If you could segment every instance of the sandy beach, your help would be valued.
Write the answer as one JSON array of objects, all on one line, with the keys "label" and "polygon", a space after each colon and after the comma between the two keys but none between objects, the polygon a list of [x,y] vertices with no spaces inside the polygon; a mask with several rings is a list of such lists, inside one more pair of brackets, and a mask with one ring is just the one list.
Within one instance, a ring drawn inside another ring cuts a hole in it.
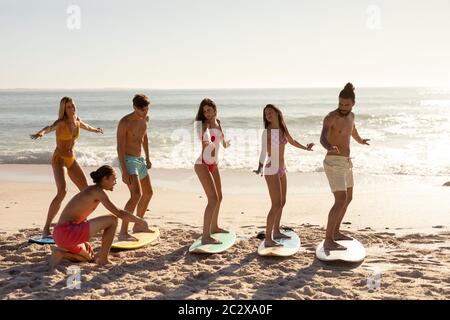
[{"label": "sandy beach", "polygon": [[[160,312],[147,304],[143,314],[185,319],[216,318],[203,304],[246,307],[226,315],[255,316],[247,307],[293,304],[295,310],[259,308],[257,316],[281,318],[280,310],[298,318],[306,314],[298,300],[311,300],[316,317],[332,308],[317,308],[316,300],[345,300],[345,309],[332,315],[356,314],[347,306],[347,300],[450,300],[450,45],[448,41],[450,0],[412,0],[406,5],[398,1],[209,1],[0,1],[1,24],[0,77],[0,301],[39,300],[35,311],[55,316],[54,307],[42,308],[42,300],[128,300],[153,300]],[[145,231],[135,243],[112,213],[125,220],[129,231]],[[144,214],[144,221],[121,210],[126,208]],[[179,304],[182,309],[170,316],[169,304]],[[104,319],[114,308],[96,308]],[[71,312],[88,315],[84,303]],[[134,305],[119,310],[137,316]],[[51,241],[51,234],[60,246],[36,244]],[[110,247],[132,248],[108,253]],[[274,176],[266,177],[253,173],[261,170]],[[66,259],[98,262],[75,263]],[[87,188],[80,167],[91,186]],[[412,311],[410,301],[402,305]]]},{"label": "sandy beach", "polygon": [[[356,170],[354,199],[344,220],[344,230],[365,244],[367,256],[364,262],[356,265],[326,264],[314,259],[315,246],[323,239],[327,214],[333,200],[323,172],[311,173],[288,172],[288,198],[281,224],[294,228],[301,238],[303,248],[293,257],[280,259],[259,257],[255,252],[260,241],[254,236],[263,229],[270,204],[264,179],[250,172],[239,170],[221,171],[224,197],[220,215],[223,227],[233,229],[238,234],[238,242],[224,254],[199,256],[187,253],[188,247],[200,235],[203,212],[206,200],[196,176],[192,170],[151,169],[151,176],[155,192],[146,217],[149,224],[161,228],[161,238],[153,245],[134,251],[110,253],[115,266],[106,269],[92,264],[79,265],[81,273],[81,289],[68,289],[66,282],[70,263],[64,263],[51,273],[47,261],[51,247],[28,244],[27,238],[38,236],[55,189],[50,165],[0,165],[0,299],[446,299],[450,298],[450,189],[443,186],[450,178],[445,176],[433,177],[390,175],[361,175]],[[128,192],[122,183],[118,183],[116,190],[111,195],[112,201],[122,208],[128,197]],[[63,205],[77,192],[75,186],[69,181],[67,195]],[[107,212],[100,206],[94,216]],[[97,238],[93,242],[97,251],[100,242]],[[88,175],[91,168],[83,168]]]}]

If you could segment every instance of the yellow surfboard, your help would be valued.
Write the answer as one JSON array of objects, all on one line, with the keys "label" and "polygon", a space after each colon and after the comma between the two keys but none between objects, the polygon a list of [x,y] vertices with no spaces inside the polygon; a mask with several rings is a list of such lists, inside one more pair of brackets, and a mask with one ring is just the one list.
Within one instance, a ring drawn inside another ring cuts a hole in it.
[{"label": "yellow surfboard", "polygon": [[111,249],[120,250],[131,250],[140,248],[150,244],[158,238],[160,234],[160,232],[158,228],[149,228],[149,229],[154,232],[148,233],[142,232],[131,234],[139,240],[137,241],[117,241],[112,243]]}]

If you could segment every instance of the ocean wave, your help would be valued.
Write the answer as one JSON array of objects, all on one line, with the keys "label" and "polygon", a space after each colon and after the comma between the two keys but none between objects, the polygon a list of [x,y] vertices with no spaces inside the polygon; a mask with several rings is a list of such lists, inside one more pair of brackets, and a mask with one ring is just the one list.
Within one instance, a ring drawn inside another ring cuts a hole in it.
[{"label": "ocean wave", "polygon": [[[353,160],[355,172],[361,172],[375,174],[411,175],[430,176],[450,176],[450,164],[442,159],[421,159],[417,157],[413,159],[403,160],[399,155],[400,151],[387,152],[386,150],[376,150],[371,152],[356,152],[357,156]],[[154,168],[175,169],[192,169],[198,155],[189,148],[182,148],[178,150],[168,149],[151,149],[151,158]],[[324,152],[318,148],[317,153],[310,153],[306,154],[291,150],[286,153],[286,162],[289,172],[299,172],[322,173]],[[219,168],[226,169],[252,170],[257,168],[259,158],[256,149],[233,153],[226,150],[226,154],[219,154]],[[36,150],[0,152],[0,164],[51,164],[52,151],[40,150]],[[78,162],[82,167],[91,166],[95,167],[106,164],[118,166],[117,153],[113,150],[101,151],[97,148],[76,152]]]}]

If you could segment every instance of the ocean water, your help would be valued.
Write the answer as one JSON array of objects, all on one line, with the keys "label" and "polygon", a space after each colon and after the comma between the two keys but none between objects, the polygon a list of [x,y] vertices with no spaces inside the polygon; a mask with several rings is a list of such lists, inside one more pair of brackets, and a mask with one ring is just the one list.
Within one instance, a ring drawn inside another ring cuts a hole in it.
[{"label": "ocean water", "polygon": [[[75,148],[78,160],[82,166],[96,166],[104,164],[117,165],[116,144],[116,127],[120,118],[132,111],[132,98],[135,93],[141,92],[147,94],[151,101],[149,129],[150,153],[154,168],[191,168],[199,154],[195,138],[193,121],[200,101],[205,97],[210,97],[216,102],[227,140],[231,140],[231,148],[220,151],[220,168],[251,170],[258,166],[261,133],[263,128],[262,109],[268,103],[273,103],[282,110],[291,135],[302,144],[312,142],[316,143],[315,152],[306,152],[289,145],[286,150],[286,160],[289,172],[321,172],[325,150],[320,146],[319,139],[324,116],[337,107],[339,89],[319,89],[241,89],[219,90],[151,90],[147,89],[119,90],[0,90],[0,164],[48,164],[55,146],[55,137],[53,132],[38,141],[31,140],[28,136],[56,120],[60,98],[65,95],[73,97],[77,106],[77,114],[84,121],[95,127],[102,127],[106,131],[103,135],[82,131]],[[450,175],[450,90],[430,88],[357,88],[357,102],[354,108],[357,129],[362,137],[371,139],[371,146],[362,146],[352,141],[352,154],[355,170],[375,174],[434,175]]]}]

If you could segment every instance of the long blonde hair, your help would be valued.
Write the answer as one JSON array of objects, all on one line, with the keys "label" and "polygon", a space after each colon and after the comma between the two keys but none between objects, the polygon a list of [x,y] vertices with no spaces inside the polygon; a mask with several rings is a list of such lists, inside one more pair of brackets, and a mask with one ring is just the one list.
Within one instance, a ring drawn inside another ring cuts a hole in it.
[{"label": "long blonde hair", "polygon": [[65,96],[61,99],[60,104],[58,116],[58,120],[63,120],[66,116],[66,108],[65,106],[67,102],[72,102],[73,104],[73,99],[70,97]]}]

